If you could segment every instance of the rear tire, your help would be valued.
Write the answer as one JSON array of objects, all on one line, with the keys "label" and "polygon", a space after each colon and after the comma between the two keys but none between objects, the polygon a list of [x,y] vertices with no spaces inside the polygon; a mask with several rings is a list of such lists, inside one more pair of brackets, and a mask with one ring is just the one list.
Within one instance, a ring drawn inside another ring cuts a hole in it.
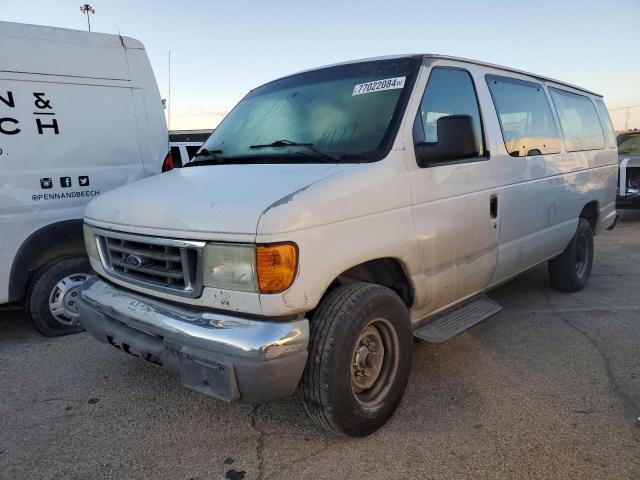
[{"label": "rear tire", "polygon": [[365,283],[355,283],[336,288],[323,299],[311,319],[311,334],[308,361],[300,383],[299,390],[307,411],[317,424],[330,431],[350,436],[361,437],[372,433],[381,427],[392,415],[400,402],[409,377],[413,344],[407,308],[399,297],[391,290],[383,286]]},{"label": "rear tire", "polygon": [[550,282],[553,287],[559,290],[569,292],[577,292],[583,289],[587,284],[591,271],[593,259],[593,234],[590,222],[580,217],[577,230],[573,238],[562,254],[549,261],[548,268]]},{"label": "rear tire", "polygon": [[46,265],[35,274],[29,288],[25,303],[27,315],[39,332],[46,336],[51,337],[72,334],[82,331],[78,319],[76,298],[78,294],[77,289],[85,281],[92,271],[87,257],[76,256],[58,259]]}]

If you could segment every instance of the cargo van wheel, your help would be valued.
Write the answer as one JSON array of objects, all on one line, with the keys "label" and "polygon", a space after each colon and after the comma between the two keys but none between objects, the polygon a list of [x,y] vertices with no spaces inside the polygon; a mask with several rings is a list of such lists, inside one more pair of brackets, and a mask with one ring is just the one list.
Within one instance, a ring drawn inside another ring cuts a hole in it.
[{"label": "cargo van wheel", "polygon": [[548,269],[551,285],[556,289],[569,292],[576,292],[582,290],[587,284],[591,271],[593,259],[593,234],[590,222],[584,218],[580,218],[577,230],[572,240],[562,254],[549,261],[548,265]]},{"label": "cargo van wheel", "polygon": [[370,434],[382,426],[391,416],[400,402],[408,380],[411,363],[413,343],[407,308],[400,298],[391,290],[383,286],[365,283],[356,283],[338,287],[329,293],[321,302],[311,319],[311,332],[308,360],[298,389],[309,415],[323,428],[341,434],[359,437]]},{"label": "cargo van wheel", "polygon": [[25,303],[28,316],[40,333],[50,337],[76,333],[82,330],[79,323],[77,305],[78,287],[90,276],[91,270],[88,258],[79,256],[58,259],[41,268],[34,276],[29,289]]}]

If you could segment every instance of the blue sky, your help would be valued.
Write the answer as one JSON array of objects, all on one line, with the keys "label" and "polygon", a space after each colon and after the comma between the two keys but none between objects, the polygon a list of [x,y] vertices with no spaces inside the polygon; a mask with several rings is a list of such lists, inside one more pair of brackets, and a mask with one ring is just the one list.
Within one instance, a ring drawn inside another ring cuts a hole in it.
[{"label": "blue sky", "polygon": [[[168,92],[167,51],[172,50],[172,128],[212,128],[229,109],[250,89],[273,78],[311,67],[355,58],[400,53],[430,52],[473,58],[534,72],[583,86],[603,94],[609,104],[630,100],[640,104],[640,56],[638,52],[638,30],[640,23],[640,0],[584,1],[500,1],[496,0],[474,1],[336,1],[309,2],[289,0],[219,2],[209,1],[93,0],[92,30],[100,32],[119,33],[139,39],[145,44],[163,97]],[[79,12],[79,0],[0,0],[0,20],[48,25],[67,28],[86,29],[86,18]]]}]

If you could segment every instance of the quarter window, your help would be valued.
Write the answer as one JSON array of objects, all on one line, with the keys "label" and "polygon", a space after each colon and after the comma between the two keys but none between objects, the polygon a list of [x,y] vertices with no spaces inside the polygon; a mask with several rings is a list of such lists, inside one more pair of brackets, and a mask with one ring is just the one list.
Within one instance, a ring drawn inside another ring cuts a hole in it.
[{"label": "quarter window", "polygon": [[496,110],[500,124],[506,148],[510,156],[517,157],[560,153],[560,141],[555,121],[548,101],[542,85],[535,83],[510,78],[491,75],[487,75],[486,78]]},{"label": "quarter window", "polygon": [[435,67],[431,72],[414,126],[414,141],[421,142],[438,143],[437,120],[441,117],[453,115],[468,115],[472,118],[475,137],[480,155],[484,155],[484,146],[479,108],[475,89],[470,74],[464,70],[451,68]]},{"label": "quarter window", "polygon": [[607,140],[607,144],[610,148],[616,145],[615,135],[612,123],[604,102],[600,99],[596,99],[595,102],[597,113],[606,136]]},{"label": "quarter window", "polygon": [[553,88],[550,88],[551,95],[558,114],[564,138],[565,149],[569,152],[599,149],[604,148],[604,134],[594,106],[590,99],[584,96]]}]

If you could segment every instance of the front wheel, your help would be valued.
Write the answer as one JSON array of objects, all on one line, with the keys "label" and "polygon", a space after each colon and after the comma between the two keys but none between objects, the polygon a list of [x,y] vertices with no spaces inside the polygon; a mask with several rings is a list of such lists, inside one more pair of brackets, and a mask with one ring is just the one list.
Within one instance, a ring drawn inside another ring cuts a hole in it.
[{"label": "front wheel", "polygon": [[382,426],[391,416],[400,402],[409,377],[413,344],[407,308],[399,297],[388,288],[373,284],[357,283],[336,288],[324,298],[311,319],[311,336],[308,360],[300,385],[300,392],[306,408],[312,418],[322,427],[334,432],[357,437],[368,435]]},{"label": "front wheel", "polygon": [[51,337],[76,333],[82,330],[80,326],[77,299],[79,292],[79,288],[87,279],[91,273],[91,268],[87,258],[78,256],[59,259],[45,266],[36,273],[29,289],[26,300],[26,307],[28,316],[38,331],[44,335]]},{"label": "front wheel", "polygon": [[586,285],[590,276],[593,259],[593,234],[591,226],[588,220],[580,217],[577,230],[573,238],[562,254],[549,261],[548,266],[549,277],[552,286],[558,290],[570,292],[576,292],[582,290]]}]

